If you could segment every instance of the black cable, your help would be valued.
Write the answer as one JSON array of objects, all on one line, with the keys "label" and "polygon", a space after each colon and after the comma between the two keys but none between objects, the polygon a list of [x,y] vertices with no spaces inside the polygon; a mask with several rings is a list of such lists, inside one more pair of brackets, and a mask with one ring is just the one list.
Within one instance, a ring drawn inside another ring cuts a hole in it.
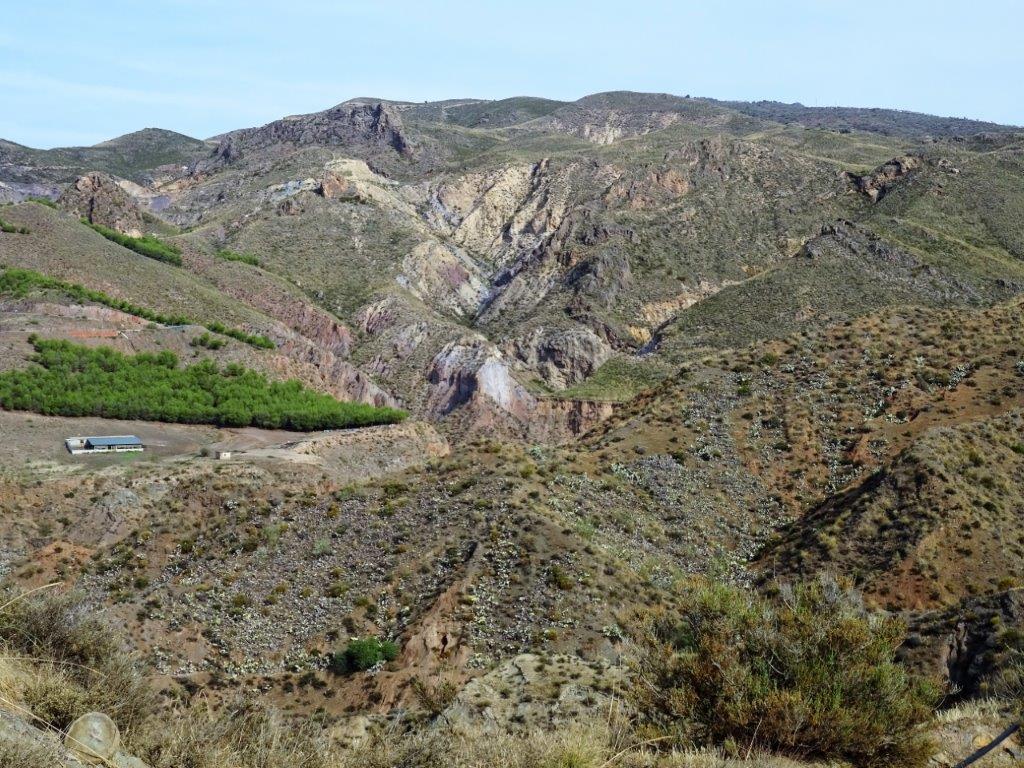
[{"label": "black cable", "polygon": [[992,741],[955,765],[954,768],[965,768],[980,759],[998,746],[1002,742],[1022,727],[1018,721],[1009,726]]}]

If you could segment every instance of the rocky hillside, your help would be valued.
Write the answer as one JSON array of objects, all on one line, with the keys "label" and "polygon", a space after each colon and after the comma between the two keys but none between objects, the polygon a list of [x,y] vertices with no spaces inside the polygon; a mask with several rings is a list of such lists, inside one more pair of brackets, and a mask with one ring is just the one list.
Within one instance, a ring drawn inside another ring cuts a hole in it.
[{"label": "rocky hillside", "polygon": [[[826,108],[616,92],[565,102],[533,98],[412,103],[363,98],[200,141],[151,129],[90,148],[40,151],[0,145],[0,371],[29,367],[36,336],[132,352],[174,352],[179,359],[295,380],[337,398],[406,409],[410,422],[362,431],[313,434],[0,411],[0,429],[16,438],[0,446],[0,573],[23,589],[63,580],[124,629],[169,703],[232,705],[238,691],[336,727],[332,739],[367,744],[412,711],[432,722],[502,734],[568,726],[623,705],[631,743],[707,744],[713,718],[695,719],[681,737],[625,693],[660,652],[675,660],[667,679],[696,661],[685,626],[652,651],[654,619],[749,630],[771,610],[799,603],[787,583],[809,582],[847,630],[868,633],[850,652],[874,649],[872,680],[922,671],[950,701],[997,693],[989,725],[1018,689],[1024,545],[1016,531],[1022,500],[1024,383],[1024,135],[1015,128],[887,110]],[[60,449],[63,436],[137,432],[148,445],[144,457],[70,458]],[[767,743],[756,721],[713,743],[735,755],[763,746],[801,758],[838,754]],[[979,734],[952,717],[928,722],[958,757]],[[932,711],[923,687],[903,703],[900,718]],[[600,766],[627,747],[602,734]],[[671,693],[660,706],[696,707]],[[714,584],[699,603],[694,585]]]},{"label": "rocky hillside", "polygon": [[[148,224],[107,216],[116,228],[136,233],[178,226],[186,261],[227,251],[248,254],[260,269],[297,287],[306,303],[332,314],[351,332],[350,359],[374,385],[417,414],[473,428],[498,424],[518,435],[569,435],[593,422],[576,415],[596,410],[580,401],[616,399],[637,389],[623,371],[636,369],[637,354],[656,354],[640,364],[640,382],[656,378],[698,346],[727,347],[901,303],[978,304],[1010,297],[1020,288],[1017,235],[1010,212],[1018,197],[1020,143],[1011,130],[969,121],[943,121],[905,113],[734,104],[662,95],[607,93],[568,103],[531,99],[416,104],[363,99],[214,138],[206,150],[181,143],[192,159],[118,183],[150,219]],[[135,163],[168,144],[145,132],[113,143]],[[47,165],[0,173],[7,183],[46,180]],[[236,296],[243,292],[247,267],[215,287]],[[81,190],[64,205],[80,215],[93,204]],[[546,413],[550,422],[539,426],[526,414]],[[999,141],[998,153],[983,151],[988,141]],[[953,233],[974,230],[968,242]]]}]

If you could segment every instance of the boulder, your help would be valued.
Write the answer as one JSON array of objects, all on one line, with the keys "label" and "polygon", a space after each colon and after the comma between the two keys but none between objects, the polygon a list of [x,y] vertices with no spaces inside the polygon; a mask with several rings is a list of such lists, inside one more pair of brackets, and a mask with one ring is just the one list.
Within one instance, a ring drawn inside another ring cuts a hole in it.
[{"label": "boulder", "polygon": [[81,716],[72,723],[65,736],[64,743],[68,750],[83,762],[93,765],[111,761],[120,750],[120,734],[117,726],[109,716],[98,712],[90,712]]}]

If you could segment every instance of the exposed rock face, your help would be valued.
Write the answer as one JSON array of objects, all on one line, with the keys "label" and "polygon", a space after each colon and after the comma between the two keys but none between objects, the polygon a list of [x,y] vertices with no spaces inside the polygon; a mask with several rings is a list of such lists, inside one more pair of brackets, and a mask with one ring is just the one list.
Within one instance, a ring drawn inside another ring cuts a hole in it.
[{"label": "exposed rock face", "polygon": [[936,675],[965,698],[991,692],[1001,672],[1019,663],[1020,652],[1002,641],[1001,634],[1005,632],[1020,632],[1024,625],[1024,590],[1014,589],[994,595],[969,599],[954,608],[920,614],[911,621],[908,642],[901,652],[905,658],[923,668],[927,674]]},{"label": "exposed rock face", "polygon": [[921,158],[914,156],[901,156],[887,162],[869,174],[859,175],[844,172],[844,176],[854,187],[857,191],[863,194],[874,203],[882,199],[894,185],[919,168],[923,163]]},{"label": "exposed rock face", "polygon": [[436,241],[426,241],[416,246],[403,260],[401,273],[397,278],[398,283],[422,300],[444,308],[459,316],[474,314],[487,294],[487,288],[476,264],[461,251],[452,247],[447,247]]},{"label": "exposed rock face", "polygon": [[57,201],[61,208],[87,220],[91,223],[105,226],[131,236],[137,237],[143,234],[145,226],[141,210],[132,198],[121,187],[115,177],[105,173],[93,172],[79,178],[64,191]]},{"label": "exposed rock face", "polygon": [[492,344],[480,339],[468,339],[449,343],[433,358],[428,375],[428,381],[431,387],[428,409],[432,414],[443,415],[470,401],[485,398],[499,408],[524,420],[535,399],[515,380],[501,354]]},{"label": "exposed rock face", "polygon": [[550,442],[562,442],[582,434],[611,415],[614,406],[608,403],[552,399],[539,399],[526,390],[514,377],[502,353],[487,341],[478,339],[464,339],[449,343],[432,359],[428,376],[430,387],[427,410],[435,419],[458,410],[464,427],[470,432],[503,433],[515,434],[528,439]]},{"label": "exposed rock face", "polygon": [[605,203],[621,203],[630,209],[641,210],[664,200],[682,197],[690,190],[690,181],[678,168],[667,167],[650,170],[640,178],[623,178],[610,186],[604,196]]},{"label": "exposed rock face", "polygon": [[639,112],[597,109],[575,106],[571,106],[544,120],[550,129],[570,134],[599,145],[609,145],[621,139],[645,134],[666,128],[679,121],[681,115],[671,112]]},{"label": "exposed rock face", "polygon": [[286,457],[293,460],[329,468],[334,476],[353,481],[399,471],[450,454],[450,445],[433,427],[425,423],[416,421],[354,430],[343,430],[307,437],[286,445],[248,452],[256,456]]},{"label": "exposed rock face", "polygon": [[234,162],[255,150],[263,150],[277,146],[337,146],[360,145],[381,149],[390,149],[402,156],[408,157],[414,154],[414,148],[406,135],[400,115],[391,107],[383,103],[346,102],[323,112],[285,118],[258,128],[240,130],[225,135],[211,155],[194,166],[193,173],[205,173]]},{"label": "exposed rock face", "polygon": [[581,436],[613,415],[614,407],[613,403],[582,400],[558,399],[545,399],[538,402],[534,418],[527,426],[526,434],[530,439],[553,443],[564,442]]},{"label": "exposed rock face", "polygon": [[508,166],[487,174],[467,174],[456,180],[443,183],[435,190],[424,216],[430,225],[462,247],[501,266],[541,245],[560,225],[568,209],[568,186],[569,168],[552,169],[547,159],[532,165]]},{"label": "exposed rock face", "polygon": [[357,401],[379,406],[398,406],[396,399],[372,381],[369,376],[355,366],[326,349],[319,347],[307,339],[297,336],[291,339],[277,340],[277,354],[266,358],[265,365],[275,371],[283,378],[299,377],[340,399]]},{"label": "exposed rock face", "polygon": [[566,283],[577,294],[576,309],[585,309],[592,305],[611,307],[615,305],[620,292],[629,290],[633,283],[633,278],[628,258],[620,250],[612,248],[598,252],[593,257],[578,264],[566,277]]},{"label": "exposed rock face", "polygon": [[386,298],[365,306],[358,311],[355,317],[355,322],[360,330],[371,335],[376,335],[393,326],[402,316],[403,309],[400,302],[391,298]]},{"label": "exposed rock face", "polygon": [[589,328],[577,328],[558,330],[537,327],[528,336],[512,341],[509,345],[509,352],[520,360],[531,370],[539,374],[549,386],[555,389],[564,389],[585,379],[612,356],[612,347]]},{"label": "exposed rock face", "polygon": [[719,284],[712,283],[708,281],[701,281],[692,288],[687,288],[671,298],[658,301],[645,303],[640,310],[638,319],[652,327],[656,327],[669,320],[679,312],[713,295],[726,286],[736,284],[735,281],[724,281]]}]

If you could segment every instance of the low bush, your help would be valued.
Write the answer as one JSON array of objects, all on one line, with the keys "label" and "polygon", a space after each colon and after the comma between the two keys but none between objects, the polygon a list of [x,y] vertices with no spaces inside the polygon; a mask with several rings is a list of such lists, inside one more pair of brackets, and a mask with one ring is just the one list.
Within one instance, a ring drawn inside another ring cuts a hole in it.
[{"label": "low bush", "polygon": [[393,423],[403,420],[407,414],[398,410],[342,401],[307,389],[298,381],[270,382],[261,374],[231,363],[222,370],[211,360],[180,368],[177,357],[169,351],[128,356],[108,347],[90,348],[58,340],[30,338],[36,351],[31,368],[0,373],[0,407],[60,416],[94,416],[123,419],[259,427],[305,431]]},{"label": "low bush", "polygon": [[191,340],[190,345],[194,347],[200,347],[211,350],[218,350],[224,347],[227,343],[222,339],[217,338],[208,333],[204,333]]},{"label": "low bush", "polygon": [[217,250],[217,256],[222,259],[229,261],[233,261],[245,263],[254,266],[260,266],[260,262],[258,258],[252,254],[240,253],[225,249]]},{"label": "low bush", "polygon": [[688,742],[767,750],[801,758],[845,759],[859,766],[916,766],[925,764],[932,749],[919,727],[930,720],[938,688],[914,677],[895,661],[895,652],[906,630],[899,619],[866,613],[857,600],[830,583],[823,582],[782,589],[774,600],[730,586],[700,584],[686,588],[678,613],[664,613],[653,621],[641,668],[646,681],[641,708],[650,716],[653,728]]},{"label": "low bush", "polygon": [[29,234],[30,230],[25,227],[21,227],[10,224],[1,219],[0,220],[0,232],[11,234]]},{"label": "low bush", "polygon": [[332,655],[330,661],[330,669],[337,674],[345,674],[368,670],[383,661],[393,661],[398,655],[398,646],[392,642],[375,638],[353,639],[345,649]]},{"label": "low bush", "polygon": [[147,235],[140,237],[133,237],[101,225],[92,223],[82,218],[82,222],[107,239],[144,256],[180,267],[182,263],[180,248],[172,244],[166,243],[151,235]]},{"label": "low bush", "polygon": [[56,210],[58,209],[57,204],[52,200],[48,198],[39,196],[27,196],[24,201],[34,203]]},{"label": "low bush", "polygon": [[279,713],[246,699],[239,699],[218,709],[200,704],[166,713],[164,720],[153,722],[140,740],[136,754],[154,768],[313,768],[329,768],[337,763],[324,729],[314,720],[299,722],[284,717]]},{"label": "low bush", "polygon": [[266,336],[249,334],[238,329],[227,327],[218,322],[213,322],[205,325],[209,330],[215,333],[221,334],[258,348],[269,349],[275,348],[275,344]]},{"label": "low bush", "polygon": [[55,743],[42,743],[28,738],[20,739],[13,737],[5,737],[0,742],[0,766],[7,768],[51,768],[64,764]]}]

